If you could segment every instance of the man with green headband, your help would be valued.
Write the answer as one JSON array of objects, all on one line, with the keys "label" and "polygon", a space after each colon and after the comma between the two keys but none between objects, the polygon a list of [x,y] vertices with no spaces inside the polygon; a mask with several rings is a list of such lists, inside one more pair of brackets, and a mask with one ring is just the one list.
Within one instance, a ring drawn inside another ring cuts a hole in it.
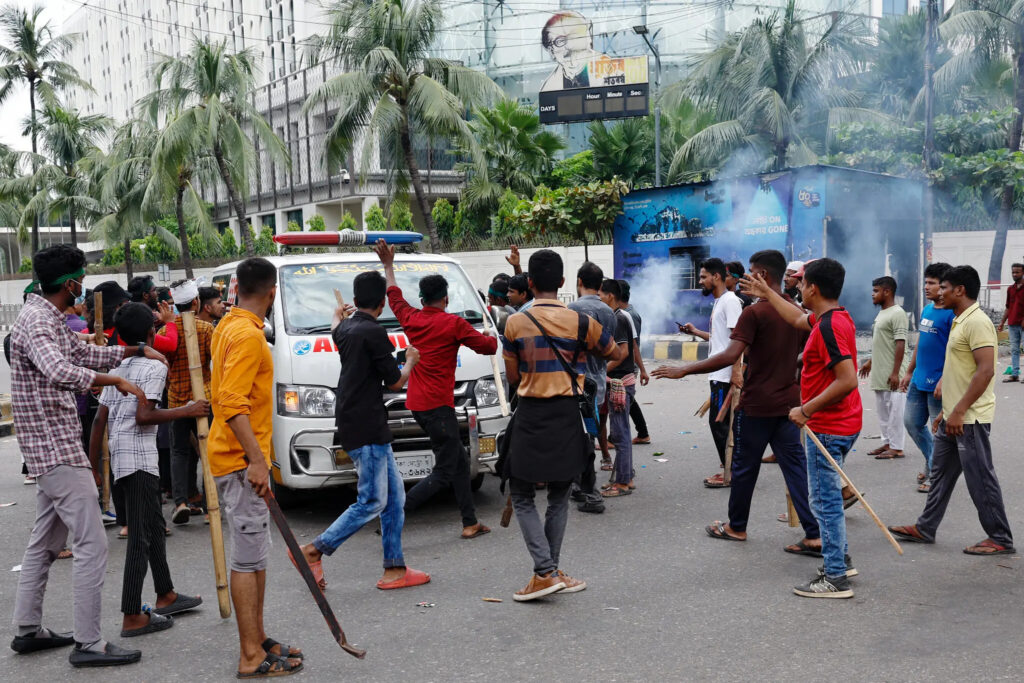
[{"label": "man with green headband", "polygon": [[[74,667],[108,666],[136,662],[142,657],[140,651],[123,649],[104,640],[100,632],[101,597],[107,557],[107,543],[96,500],[99,478],[83,450],[75,396],[93,387],[114,386],[123,394],[135,394],[141,402],[147,400],[140,388],[120,376],[93,371],[117,366],[127,356],[142,355],[167,363],[163,356],[146,345],[101,347],[87,344],[66,326],[64,312],[82,292],[86,259],[81,249],[61,244],[37,252],[33,259],[33,268],[41,294],[29,294],[11,333],[12,400],[16,435],[28,469],[37,482],[36,519],[21,566],[13,620],[17,633],[10,647],[20,654],[75,644],[69,660]],[[58,633],[42,626],[42,606],[50,566],[70,536],[74,560],[72,572],[74,633]]]}]

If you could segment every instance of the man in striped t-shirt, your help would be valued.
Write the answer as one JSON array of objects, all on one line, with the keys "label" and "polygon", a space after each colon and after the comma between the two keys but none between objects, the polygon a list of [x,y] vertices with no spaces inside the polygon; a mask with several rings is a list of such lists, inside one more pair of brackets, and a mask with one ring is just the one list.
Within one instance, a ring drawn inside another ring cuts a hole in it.
[{"label": "man in striped t-shirt", "polygon": [[[555,251],[545,249],[532,254],[529,263],[529,283],[536,301],[529,311],[510,315],[505,328],[503,342],[507,379],[512,386],[518,385],[519,403],[508,433],[509,445],[506,469],[517,520],[534,563],[534,574],[526,588],[513,594],[516,601],[527,601],[557,592],[577,592],[586,588],[585,582],[571,578],[559,569],[559,553],[566,526],[570,484],[584,468],[589,445],[576,395],[582,393],[587,353],[614,359],[620,354],[614,340],[598,321],[569,309],[557,299],[557,292],[564,282],[562,259]],[[548,491],[546,523],[542,522],[534,503],[536,482],[546,482]],[[572,376],[559,356],[571,366]]]}]

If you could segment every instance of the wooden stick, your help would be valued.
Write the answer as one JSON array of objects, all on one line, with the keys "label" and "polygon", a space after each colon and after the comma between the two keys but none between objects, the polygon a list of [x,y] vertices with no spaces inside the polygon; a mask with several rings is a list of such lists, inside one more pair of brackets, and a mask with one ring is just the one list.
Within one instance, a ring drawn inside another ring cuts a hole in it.
[{"label": "wooden stick", "polygon": [[[110,459],[108,437],[108,433],[105,428],[102,441],[102,451],[101,472],[102,480],[101,508],[104,513],[110,509]],[[103,310],[103,297],[102,292],[94,292],[94,343],[98,346],[106,346],[106,341],[104,333]]]},{"label": "wooden stick", "polygon": [[731,483],[731,467],[734,448],[734,431],[736,415],[736,409],[738,406],[740,391],[734,387],[730,391],[729,400],[725,402],[729,407],[729,430],[725,452],[725,459],[723,477],[723,481],[726,485]]},{"label": "wooden stick", "polygon": [[[505,390],[505,386],[502,380],[501,371],[498,356],[498,351],[491,357],[493,375],[502,415],[507,417],[510,413]],[[484,310],[483,323],[485,333],[489,333],[491,329],[490,314],[490,310]],[[499,342],[499,353],[501,347]]]},{"label": "wooden stick", "polygon": [[336,301],[339,307],[345,305],[345,302],[339,290],[336,287],[333,291],[336,299]]},{"label": "wooden stick", "polygon": [[[231,608],[218,495],[208,460],[208,442],[209,426],[207,417],[196,418],[196,433],[199,444],[199,453],[202,466],[204,486],[210,523],[209,527],[214,563],[216,586],[220,614],[223,619],[231,616]],[[185,337],[193,400],[203,399],[206,395],[196,328],[195,314],[189,310],[181,313]]]},{"label": "wooden stick", "polygon": [[793,504],[791,495],[787,489],[786,495],[787,509],[787,522],[789,527],[796,527],[800,525],[798,515]]},{"label": "wooden stick", "polygon": [[901,556],[903,553],[902,547],[889,531],[887,527],[880,519],[861,494],[857,488],[823,445],[817,437],[808,427],[804,426],[803,430],[810,439],[831,465],[838,473],[843,481],[847,484],[875,522],[883,532],[889,541]]},{"label": "wooden stick", "polygon": [[704,417],[710,409],[711,402],[709,397],[704,402],[698,409],[693,416]]}]

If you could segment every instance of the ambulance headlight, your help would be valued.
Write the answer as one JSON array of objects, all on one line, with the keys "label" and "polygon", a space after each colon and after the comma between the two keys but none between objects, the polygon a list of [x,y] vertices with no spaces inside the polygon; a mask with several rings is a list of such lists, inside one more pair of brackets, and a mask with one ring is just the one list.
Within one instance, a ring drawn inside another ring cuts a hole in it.
[{"label": "ambulance headlight", "polygon": [[498,394],[498,390],[493,378],[481,378],[476,381],[474,387],[474,394],[475,402],[477,407],[484,407],[498,405],[499,401]]},{"label": "ambulance headlight", "polygon": [[334,388],[318,386],[289,385],[279,384],[277,390],[277,410],[280,415],[303,417],[335,417],[335,410],[336,397]]}]

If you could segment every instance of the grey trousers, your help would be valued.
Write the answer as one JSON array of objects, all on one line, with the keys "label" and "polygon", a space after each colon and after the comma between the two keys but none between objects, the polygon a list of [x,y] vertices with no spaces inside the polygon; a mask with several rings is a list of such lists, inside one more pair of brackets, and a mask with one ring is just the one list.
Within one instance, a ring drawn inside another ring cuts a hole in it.
[{"label": "grey trousers", "polygon": [[37,477],[37,507],[36,518],[22,563],[15,605],[13,622],[15,626],[42,625],[43,600],[51,565],[65,545],[70,533],[73,556],[72,575],[74,606],[74,639],[81,643],[92,643],[101,639],[101,595],[107,561],[108,547],[96,495],[96,487],[91,471],[86,468],[61,465]]},{"label": "grey trousers", "polygon": [[926,539],[933,540],[959,476],[962,472],[971,498],[977,510],[980,523],[989,538],[1006,547],[1013,547],[1013,540],[1005,510],[1000,486],[994,470],[989,436],[991,424],[964,424],[964,435],[957,437],[947,436],[944,420],[934,436],[934,447],[932,465],[932,484],[924,510],[916,523],[917,528]]},{"label": "grey trousers", "polygon": [[558,568],[559,557],[568,517],[568,509],[570,482],[547,482],[548,504],[543,525],[535,505],[536,483],[512,478],[510,482],[510,493],[518,524],[534,563],[534,574],[545,576]]}]

